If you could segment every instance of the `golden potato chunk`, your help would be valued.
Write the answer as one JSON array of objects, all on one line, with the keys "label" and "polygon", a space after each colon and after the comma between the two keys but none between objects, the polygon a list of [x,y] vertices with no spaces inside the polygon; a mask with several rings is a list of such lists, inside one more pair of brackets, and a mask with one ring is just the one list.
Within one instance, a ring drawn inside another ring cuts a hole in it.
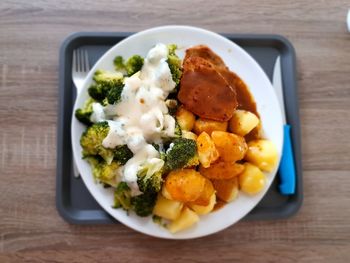
[{"label": "golden potato chunk", "polygon": [[248,145],[248,150],[246,154],[245,159],[253,164],[254,164],[264,171],[270,172],[274,169],[277,164],[278,158],[277,148],[276,147],[272,141],[260,139],[261,140],[254,140],[249,142]]},{"label": "golden potato chunk", "polygon": [[165,186],[163,186],[161,192],[162,196],[166,198],[167,199],[172,200],[172,198],[170,194],[167,190]]},{"label": "golden potato chunk", "polygon": [[243,173],[239,175],[239,184],[242,191],[248,194],[252,195],[256,194],[262,190],[266,184],[266,177],[264,173],[256,166],[252,164],[248,163],[244,163],[245,169]]},{"label": "golden potato chunk", "polygon": [[206,119],[205,119],[200,118],[196,120],[194,126],[194,132],[198,135],[202,133],[203,132],[205,132],[210,135],[214,131],[225,131],[227,130],[228,122],[222,122]]},{"label": "golden potato chunk", "polygon": [[195,141],[196,141],[196,140],[198,136],[194,133],[189,131],[183,130],[182,131],[182,138],[191,139]]},{"label": "golden potato chunk", "polygon": [[214,188],[211,181],[210,180],[205,178],[205,184],[202,192],[200,195],[195,201],[191,202],[191,204],[199,205],[202,206],[206,206],[210,203],[210,199],[211,197],[215,192]]},{"label": "golden potato chunk", "polygon": [[225,180],[212,180],[213,185],[215,190],[216,190],[216,194],[218,198],[226,202],[228,202],[232,201],[237,198],[239,192],[238,181],[238,177],[233,177],[233,178]]},{"label": "golden potato chunk", "polygon": [[259,123],[259,119],[254,113],[244,110],[236,110],[233,115],[229,122],[229,130],[234,133],[241,136],[244,136],[254,129]]},{"label": "golden potato chunk", "polygon": [[217,150],[218,150],[221,160],[222,160],[226,162],[235,162],[242,159],[245,155],[248,148],[244,138],[235,134],[226,132],[219,131],[216,131],[212,132],[211,137],[215,144]]},{"label": "golden potato chunk", "polygon": [[196,141],[197,145],[197,149],[199,160],[202,165],[202,166],[206,168],[210,166],[210,164],[217,160],[219,157],[219,153],[217,150],[213,141],[210,137],[206,132],[202,132],[198,137]]},{"label": "golden potato chunk", "polygon": [[239,164],[234,162],[225,162],[222,161],[211,164],[207,169],[202,166],[200,166],[199,171],[202,175],[210,179],[230,179],[238,175],[243,172],[244,168],[243,164]]},{"label": "golden potato chunk", "polygon": [[187,110],[182,106],[180,106],[177,111],[176,114],[176,119],[182,130],[185,130],[190,131],[193,129],[195,121],[195,115],[191,112]]},{"label": "golden potato chunk", "polygon": [[200,173],[192,169],[183,169],[171,171],[165,179],[164,186],[172,199],[177,201],[184,202],[190,202],[194,201],[199,198],[204,188],[206,180]]},{"label": "golden potato chunk", "polygon": [[206,205],[201,205],[191,204],[189,205],[191,209],[195,211],[198,215],[202,215],[210,213],[213,209],[216,203],[216,196],[214,192],[210,197],[209,199],[209,203]]},{"label": "golden potato chunk", "polygon": [[163,218],[171,220],[175,220],[180,214],[183,207],[183,203],[176,201],[167,199],[160,194],[159,194],[157,198],[157,200],[152,213]]},{"label": "golden potato chunk", "polygon": [[190,227],[199,221],[199,216],[193,211],[189,208],[188,207],[184,207],[178,218],[171,222],[168,226],[168,228],[171,233],[175,233],[186,229]]}]

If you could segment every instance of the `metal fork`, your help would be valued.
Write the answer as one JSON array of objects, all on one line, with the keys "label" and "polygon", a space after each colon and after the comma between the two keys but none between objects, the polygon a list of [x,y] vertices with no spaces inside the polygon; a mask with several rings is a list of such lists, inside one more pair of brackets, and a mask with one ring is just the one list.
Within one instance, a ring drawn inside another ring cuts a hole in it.
[{"label": "metal fork", "polygon": [[[90,69],[87,50],[81,49],[76,49],[73,51],[72,68],[72,79],[74,84],[76,88],[77,94],[79,94],[82,88],[83,84]],[[75,177],[79,177],[79,172],[77,168],[76,163],[73,156],[73,172]]]},{"label": "metal fork", "polygon": [[72,78],[75,85],[77,89],[77,95],[81,91],[83,83],[90,69],[87,50],[81,49],[76,49],[73,51],[72,70]]}]

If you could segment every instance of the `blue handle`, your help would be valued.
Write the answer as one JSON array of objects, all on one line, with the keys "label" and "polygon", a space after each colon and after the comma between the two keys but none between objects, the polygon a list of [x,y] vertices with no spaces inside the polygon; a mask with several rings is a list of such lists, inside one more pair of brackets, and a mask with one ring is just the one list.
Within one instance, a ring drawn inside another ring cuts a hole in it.
[{"label": "blue handle", "polygon": [[286,195],[290,195],[295,193],[296,177],[293,152],[291,140],[290,129],[291,129],[290,125],[286,124],[285,126],[284,124],[284,142],[282,155],[280,164],[279,168],[279,172],[281,184],[280,183],[279,187],[281,194]]}]

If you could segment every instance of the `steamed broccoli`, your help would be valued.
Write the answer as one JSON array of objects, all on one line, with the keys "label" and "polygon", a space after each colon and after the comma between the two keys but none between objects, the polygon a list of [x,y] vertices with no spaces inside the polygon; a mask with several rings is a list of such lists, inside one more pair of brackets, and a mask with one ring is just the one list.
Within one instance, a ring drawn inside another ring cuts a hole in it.
[{"label": "steamed broccoli", "polygon": [[122,208],[128,211],[130,208],[131,210],[131,191],[129,187],[126,182],[120,182],[116,188],[114,194],[114,208]]},{"label": "steamed broccoli", "polygon": [[120,145],[119,147],[118,145],[114,151],[114,160],[120,164],[120,165],[124,165],[127,161],[133,157],[133,153],[132,152],[127,146],[128,145]]},{"label": "steamed broccoli", "polygon": [[127,71],[125,69],[125,67],[124,60],[122,56],[117,56],[116,58],[115,56],[114,62],[113,60],[114,66],[116,71],[123,72]]},{"label": "steamed broccoli", "polygon": [[134,55],[127,60],[126,65],[126,69],[128,76],[130,76],[141,70],[142,66],[143,66],[144,60],[141,56],[137,55]]},{"label": "steamed broccoli", "polygon": [[90,164],[92,169],[92,173],[95,179],[96,180],[104,184],[106,184],[115,187],[117,182],[116,180],[119,173],[118,169],[121,165],[117,162],[113,160],[111,164],[108,164],[104,161],[99,158],[94,156],[95,157],[88,157],[87,160]]},{"label": "steamed broccoli", "polygon": [[141,70],[142,66],[143,66],[144,60],[141,56],[137,55],[134,55],[131,57],[124,63],[124,61],[123,57],[119,56],[117,56],[114,60],[114,65],[116,70],[122,72],[126,73],[127,76],[130,76]]},{"label": "steamed broccoli", "polygon": [[113,104],[118,103],[121,99],[121,94],[123,90],[124,86],[125,85],[121,82],[119,83],[117,83],[113,86],[111,88],[108,92],[106,97],[108,104]]},{"label": "steamed broccoli", "polygon": [[98,155],[101,156],[109,165],[112,161],[114,156],[114,152],[112,149],[108,149],[103,147],[102,144],[103,139],[107,136],[109,131],[109,127],[108,122],[104,121],[105,122],[101,122],[91,125],[93,126],[88,127],[86,131],[82,134],[80,141],[80,143],[83,149],[83,157]]},{"label": "steamed broccoli", "polygon": [[102,101],[103,101],[105,97],[106,97],[108,92],[110,88],[109,86],[98,84],[95,83],[91,85],[90,86],[88,89],[88,94],[94,99],[101,102]]},{"label": "steamed broccoli", "polygon": [[157,195],[156,193],[145,193],[137,196],[131,197],[131,191],[129,187],[126,182],[120,182],[114,192],[114,208],[122,208],[127,211],[132,210],[138,215],[143,217],[147,216],[151,214],[156,201]]},{"label": "steamed broccoli", "polygon": [[177,86],[180,82],[180,81],[182,73],[181,64],[182,64],[181,59],[177,56],[175,52],[177,48],[178,47],[174,44],[171,44],[167,46],[168,48],[168,57],[167,62],[171,72],[173,80],[176,84]]},{"label": "steamed broccoli", "polygon": [[107,97],[108,93],[112,88],[116,86],[119,87],[123,85],[123,75],[119,72],[112,72],[104,70],[98,70],[94,73],[93,80],[96,82],[90,86],[88,90],[89,95],[94,99],[101,102]]},{"label": "steamed broccoli", "polygon": [[95,102],[92,98],[89,98],[85,103],[83,108],[80,108],[75,111],[75,117],[81,122],[89,126],[89,125],[93,124],[92,123],[90,119],[90,118],[93,112],[92,104]]},{"label": "steamed broccoli", "polygon": [[95,74],[94,72],[93,80],[97,83],[101,84],[106,83],[118,83],[123,81],[123,75],[119,72],[114,72],[103,70],[96,70]]},{"label": "steamed broccoli", "polygon": [[165,168],[167,171],[181,168],[194,166],[199,164],[199,162],[196,150],[197,150],[196,143],[194,140],[183,138],[176,138],[170,145],[170,146],[166,153],[166,157]]},{"label": "steamed broccoli", "polygon": [[174,130],[175,137],[176,137],[180,138],[182,135],[182,131],[180,126],[176,120],[175,121],[175,132]]},{"label": "steamed broccoli", "polygon": [[164,163],[163,159],[153,158],[142,165],[137,175],[138,179],[137,178],[137,183],[141,192],[146,193],[156,193],[160,191],[162,184],[162,170]]},{"label": "steamed broccoli", "polygon": [[155,205],[157,197],[157,193],[145,193],[140,195],[139,195],[132,198],[131,201],[132,208],[138,216],[145,217],[151,214]]}]

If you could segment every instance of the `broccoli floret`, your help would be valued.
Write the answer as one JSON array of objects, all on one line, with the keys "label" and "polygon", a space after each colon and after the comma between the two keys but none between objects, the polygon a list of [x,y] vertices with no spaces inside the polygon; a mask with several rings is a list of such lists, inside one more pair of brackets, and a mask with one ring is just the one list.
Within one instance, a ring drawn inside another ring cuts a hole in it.
[{"label": "broccoli floret", "polygon": [[98,84],[95,83],[91,85],[90,86],[88,89],[88,95],[97,101],[103,101],[105,97],[106,97],[108,92],[110,88],[109,86]]},{"label": "broccoli floret", "polygon": [[90,118],[93,112],[92,104],[95,102],[92,98],[89,98],[85,103],[83,107],[76,110],[75,113],[76,118],[81,122],[89,126],[92,124]]},{"label": "broccoli floret", "polygon": [[137,55],[134,55],[127,60],[126,65],[126,69],[128,76],[130,76],[141,70],[142,66],[143,66],[144,60],[141,56]]},{"label": "broccoli floret", "polygon": [[122,56],[116,56],[113,62],[114,64],[115,69],[116,71],[126,73],[125,65],[124,60]]},{"label": "broccoli floret", "polygon": [[139,195],[132,198],[131,201],[132,208],[138,216],[145,217],[151,214],[155,205],[157,197],[157,193],[145,193],[140,195]]},{"label": "broccoli floret", "polygon": [[109,91],[114,87],[123,85],[123,75],[119,72],[113,72],[102,70],[97,70],[94,74],[93,80],[94,78],[95,83],[90,86],[88,90],[89,95],[94,99],[101,102],[107,97]]},{"label": "broccoli floret", "polygon": [[181,168],[193,166],[199,164],[199,159],[198,161],[196,142],[194,140],[183,138],[176,138],[170,145],[169,149],[167,150],[166,155],[165,169],[168,171]]},{"label": "broccoli floret", "polygon": [[105,83],[116,83],[123,82],[123,75],[119,72],[113,72],[105,70],[96,70],[96,72],[94,74],[93,78],[95,82],[100,84]]},{"label": "broccoli floret", "polygon": [[119,173],[118,169],[120,165],[118,162],[114,161],[110,164],[107,164],[104,160],[94,156],[95,157],[88,157],[87,160],[90,164],[92,169],[92,173],[95,179],[96,180],[104,184],[106,184],[115,187],[116,185],[116,177],[117,177]]},{"label": "broccoli floret", "polygon": [[120,145],[122,146],[117,146],[115,150],[114,151],[114,160],[120,164],[120,165],[124,165],[127,161],[133,157],[133,153],[132,152],[127,146],[128,145]]},{"label": "broccoli floret", "polygon": [[127,211],[132,210],[138,215],[143,217],[147,216],[151,214],[156,201],[157,195],[156,193],[145,193],[137,196],[131,197],[131,191],[129,187],[126,182],[120,182],[116,188],[114,194],[114,208],[122,208]]},{"label": "broccoli floret", "polygon": [[83,157],[93,156],[97,155],[101,156],[109,165],[112,161],[114,156],[114,152],[112,149],[108,149],[103,147],[102,144],[103,139],[107,136],[109,131],[109,127],[108,122],[104,121],[105,122],[101,122],[91,125],[93,126],[88,127],[86,131],[82,134],[80,141],[80,143],[83,149]]},{"label": "broccoli floret", "polygon": [[130,208],[131,210],[131,200],[132,196],[131,195],[131,191],[129,187],[126,182],[120,182],[116,188],[114,194],[114,208],[122,208],[128,211]]},{"label": "broccoli floret", "polygon": [[199,165],[199,158],[196,152],[196,155],[190,159],[189,160],[185,166],[183,167],[186,168],[187,168]]},{"label": "broccoli floret", "polygon": [[117,56],[114,60],[114,65],[116,70],[121,72],[126,73],[127,76],[130,76],[141,70],[142,67],[144,63],[144,59],[140,56],[138,55],[134,55],[131,57],[124,63],[124,61],[123,57],[119,56]]},{"label": "broccoli floret", "polygon": [[114,84],[114,86],[108,91],[107,96],[107,100],[108,104],[115,104],[119,102],[120,102],[121,98],[121,94],[123,90],[124,86],[125,85],[121,82]]},{"label": "broccoli floret", "polygon": [[176,120],[175,123],[175,129],[174,133],[175,137],[180,138],[182,135],[182,131],[180,126]]},{"label": "broccoli floret", "polygon": [[163,159],[154,158],[144,163],[146,164],[142,165],[137,175],[138,179],[137,178],[137,183],[141,192],[146,193],[156,193],[160,191],[162,184],[163,180],[162,179],[162,175],[163,171],[162,170],[164,163]]},{"label": "broccoli floret", "polygon": [[173,80],[176,84],[177,86],[180,82],[180,81],[182,74],[181,63],[182,65],[181,59],[177,56],[175,52],[177,48],[178,47],[174,44],[171,44],[167,46],[168,48],[168,57],[167,62],[171,72]]},{"label": "broccoli floret", "polygon": [[146,192],[159,192],[161,188],[162,182],[162,172],[158,172],[154,174],[150,177],[151,178],[146,179],[146,176],[138,176],[138,178],[137,182],[141,191],[145,193]]}]

